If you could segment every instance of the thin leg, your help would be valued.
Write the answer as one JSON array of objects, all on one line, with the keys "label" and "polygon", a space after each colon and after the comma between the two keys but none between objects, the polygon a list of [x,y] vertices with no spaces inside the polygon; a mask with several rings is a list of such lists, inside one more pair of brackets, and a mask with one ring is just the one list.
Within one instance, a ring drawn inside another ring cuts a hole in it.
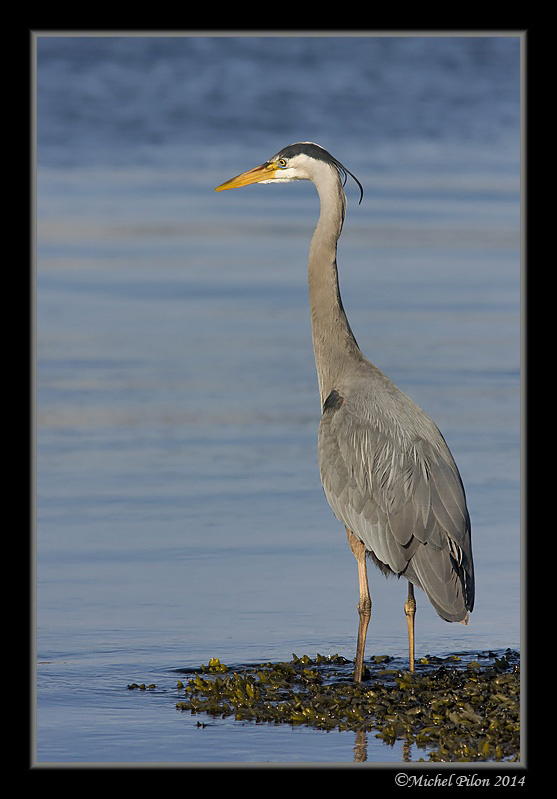
[{"label": "thin leg", "polygon": [[414,619],[416,611],[416,602],[414,596],[414,589],[413,585],[409,580],[408,585],[408,597],[405,603],[404,608],[407,619],[408,629],[409,653],[409,667],[410,673],[414,671],[415,652],[414,639]]},{"label": "thin leg", "polygon": [[371,601],[368,584],[365,547],[353,534],[347,527],[346,530],[351,549],[357,560],[358,567],[359,589],[359,601],[358,605],[359,619],[358,639],[355,663],[354,682],[361,682],[363,673],[364,654],[367,630],[371,613]]}]

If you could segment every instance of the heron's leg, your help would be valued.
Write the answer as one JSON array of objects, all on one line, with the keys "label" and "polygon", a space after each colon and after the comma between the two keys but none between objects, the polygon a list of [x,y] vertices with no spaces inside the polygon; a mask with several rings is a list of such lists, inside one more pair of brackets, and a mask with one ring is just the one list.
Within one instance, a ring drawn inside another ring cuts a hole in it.
[{"label": "heron's leg", "polygon": [[363,664],[366,636],[371,613],[371,600],[370,596],[367,576],[366,553],[363,543],[346,527],[348,539],[351,549],[357,560],[358,567],[359,589],[359,601],[358,605],[359,619],[359,623],[357,647],[355,663],[354,682],[361,682],[364,668]]},{"label": "heron's leg", "polygon": [[414,596],[414,588],[412,583],[408,580],[408,597],[405,603],[404,608],[407,619],[408,629],[409,653],[409,668],[410,672],[414,671],[415,650],[414,643],[414,619],[416,611],[416,602]]}]

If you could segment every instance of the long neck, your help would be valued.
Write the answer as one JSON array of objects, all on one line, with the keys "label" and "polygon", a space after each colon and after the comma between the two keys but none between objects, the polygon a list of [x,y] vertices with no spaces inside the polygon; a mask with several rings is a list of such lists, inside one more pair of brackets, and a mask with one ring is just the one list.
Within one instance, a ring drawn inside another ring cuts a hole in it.
[{"label": "long neck", "polygon": [[342,229],[345,207],[345,196],[339,179],[332,169],[327,169],[315,183],[320,199],[320,217],[311,241],[309,257],[308,275],[313,343],[322,405],[333,388],[338,388],[338,382],[352,362],[363,358],[350,327],[340,297],[336,259],[337,242]]}]

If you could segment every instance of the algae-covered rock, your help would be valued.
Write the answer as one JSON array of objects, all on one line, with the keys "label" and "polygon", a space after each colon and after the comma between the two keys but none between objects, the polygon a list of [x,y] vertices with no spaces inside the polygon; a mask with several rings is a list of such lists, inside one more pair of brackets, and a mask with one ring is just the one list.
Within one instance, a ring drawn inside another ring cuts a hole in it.
[{"label": "algae-covered rock", "polygon": [[491,652],[452,655],[442,658],[428,655],[418,661],[413,674],[396,667],[396,660],[387,656],[372,656],[366,663],[368,679],[356,685],[352,679],[352,664],[341,656],[293,657],[290,662],[265,663],[233,670],[213,658],[186,682],[184,700],[176,704],[180,710],[222,717],[232,716],[239,721],[310,726],[322,730],[372,731],[388,745],[400,740],[425,748],[431,761],[506,761],[519,759],[519,729],[520,670],[518,653],[508,650],[503,655]]}]

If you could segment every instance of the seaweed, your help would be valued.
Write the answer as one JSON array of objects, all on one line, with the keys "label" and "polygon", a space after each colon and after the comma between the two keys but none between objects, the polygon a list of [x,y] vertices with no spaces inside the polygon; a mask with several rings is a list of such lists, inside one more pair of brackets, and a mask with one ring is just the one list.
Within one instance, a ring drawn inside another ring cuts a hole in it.
[{"label": "seaweed", "polygon": [[214,658],[191,674],[186,684],[178,683],[185,696],[176,706],[179,710],[214,717],[231,717],[240,722],[304,725],[320,730],[372,732],[390,746],[399,740],[416,746],[428,753],[429,761],[518,761],[520,757],[520,662],[518,653],[509,649],[504,652],[463,653],[440,657],[429,655],[417,661],[415,673],[407,672],[394,658],[384,655],[373,656],[366,661],[365,679],[359,684],[352,680],[352,663],[339,655],[293,656],[290,662],[266,663],[230,668]]}]

